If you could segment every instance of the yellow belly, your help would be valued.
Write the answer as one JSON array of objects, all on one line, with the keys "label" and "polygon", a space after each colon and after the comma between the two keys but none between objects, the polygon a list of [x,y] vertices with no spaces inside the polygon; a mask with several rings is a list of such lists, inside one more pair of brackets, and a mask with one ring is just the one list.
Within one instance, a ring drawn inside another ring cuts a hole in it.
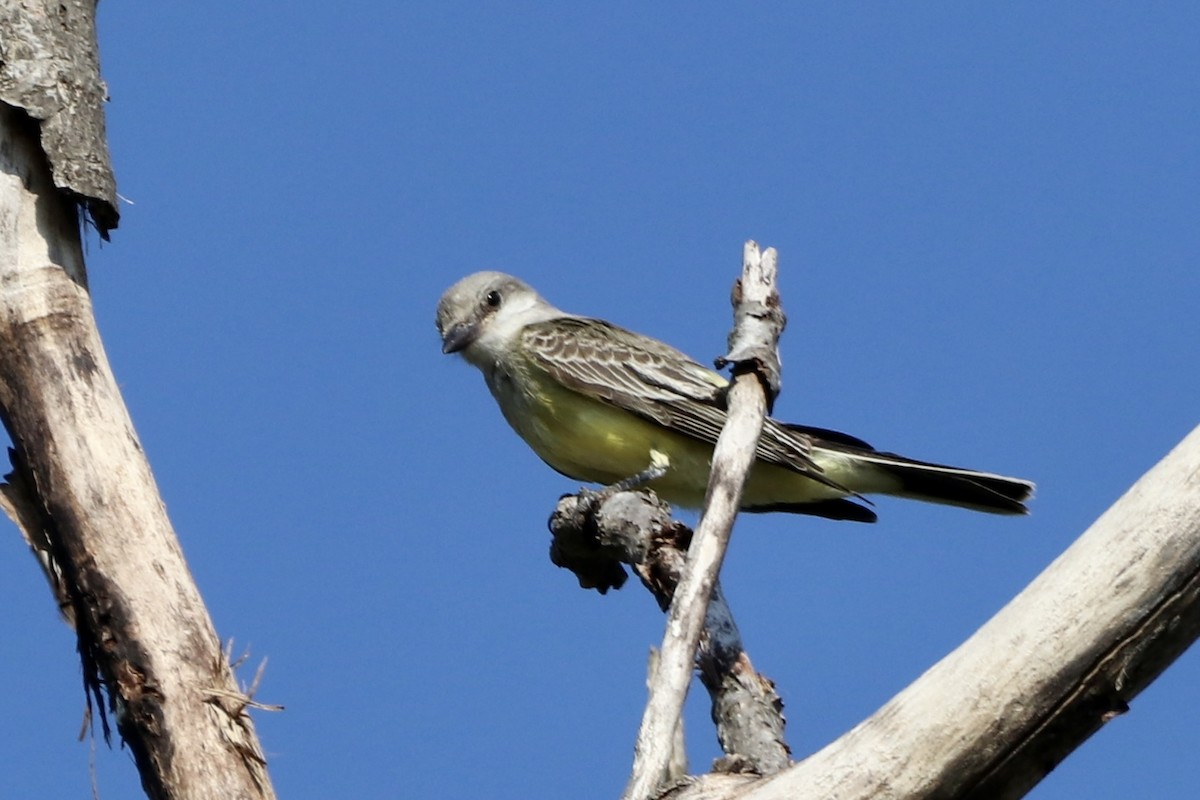
[{"label": "yellow belly", "polygon": [[[538,396],[497,398],[510,424],[545,462],[560,472],[577,480],[609,485],[641,473],[651,465],[653,451],[668,458],[667,474],[649,484],[663,499],[675,505],[696,508],[702,505],[710,471],[712,446],[611,405],[568,390],[557,385],[541,386]],[[799,502],[843,496],[839,492],[784,467],[759,462],[750,470],[742,505],[761,505]]]}]

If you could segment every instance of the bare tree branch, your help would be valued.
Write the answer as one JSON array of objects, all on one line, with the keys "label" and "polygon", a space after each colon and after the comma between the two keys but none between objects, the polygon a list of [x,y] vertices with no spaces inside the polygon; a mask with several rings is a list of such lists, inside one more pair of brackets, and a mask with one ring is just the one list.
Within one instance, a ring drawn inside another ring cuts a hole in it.
[{"label": "bare tree branch", "polygon": [[75,205],[54,187],[37,138],[23,112],[0,103],[0,416],[14,445],[14,481],[5,487],[6,507],[42,557],[50,557],[71,605],[85,673],[99,702],[101,681],[117,711],[117,727],[136,758],[146,792],[153,798],[273,797],[254,729],[236,683],[181,552],[99,339],[83,279],[83,263]]},{"label": "bare tree branch", "polygon": [[737,782],[726,776],[704,776],[668,795],[679,800],[779,800],[803,797],[886,800],[917,798],[1020,798],[1104,723],[1127,710],[1131,701],[1200,636],[1200,431],[1198,427],[1138,482],[1017,597],[963,644],[865,721],[829,746],[775,777]]},{"label": "bare tree branch", "polygon": [[[603,593],[625,581],[625,573],[617,562],[631,564],[662,610],[667,612],[683,571],[693,531],[670,516],[670,509],[650,491],[634,492],[625,491],[602,497],[597,503],[592,492],[562,497],[551,519],[553,563],[573,570],[584,588],[594,588]],[[732,613],[717,581],[709,601],[696,660],[702,682],[710,694],[714,724],[725,756],[713,767],[718,770],[771,775],[789,765],[789,751],[783,737],[782,703],[771,681],[755,671],[745,650]],[[665,771],[661,784],[672,783],[682,775],[673,767]],[[682,748],[677,742],[672,748],[678,757]]]},{"label": "bare tree branch", "polygon": [[238,685],[186,564],[114,378],[97,331],[88,292],[79,227],[80,209],[86,206],[103,236],[117,223],[104,132],[92,0],[19,1],[0,5],[0,420],[12,439],[13,470],[0,492],[0,507],[9,513],[35,551],[76,632],[87,690],[108,736],[106,705],[137,763],[145,791],[151,798],[270,798],[274,796],[248,709],[254,702]]},{"label": "bare tree branch", "polygon": [[[734,376],[728,392],[728,419],[715,447],[705,508],[671,607],[656,672],[650,683],[650,695],[636,741],[632,774],[623,796],[624,800],[640,800],[654,796],[671,754],[673,732],[680,719],[708,603],[719,572],[739,506],[745,477],[752,462],[768,406],[765,388],[772,379],[757,376],[774,359],[773,350],[782,329],[782,314],[763,316],[762,309],[780,307],[775,289],[776,255],[772,248],[761,254],[756,243],[748,242],[744,250],[743,276],[734,292],[736,329],[731,341],[731,353],[719,361],[734,364]],[[745,337],[755,332],[768,337],[767,341],[750,344]],[[759,323],[772,319],[779,324],[773,328]]]}]

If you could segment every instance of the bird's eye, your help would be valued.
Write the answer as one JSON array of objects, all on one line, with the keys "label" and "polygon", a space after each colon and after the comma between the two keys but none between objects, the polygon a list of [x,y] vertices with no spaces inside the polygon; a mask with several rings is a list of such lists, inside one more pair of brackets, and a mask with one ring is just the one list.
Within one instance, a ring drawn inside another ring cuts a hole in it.
[{"label": "bird's eye", "polygon": [[502,299],[501,294],[497,291],[493,290],[488,293],[485,298],[487,305],[494,308],[499,307]]}]

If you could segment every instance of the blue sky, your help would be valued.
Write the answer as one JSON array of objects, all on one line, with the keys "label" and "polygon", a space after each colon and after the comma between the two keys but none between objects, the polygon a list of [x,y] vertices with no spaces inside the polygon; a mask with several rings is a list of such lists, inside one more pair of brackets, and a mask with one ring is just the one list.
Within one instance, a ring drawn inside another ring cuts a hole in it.
[{"label": "blue sky", "polygon": [[[1031,517],[1013,520],[883,498],[874,527],[771,514],[739,520],[723,580],[754,663],[779,684],[797,756],[819,749],[870,713],[976,630],[1196,424],[1200,220],[1200,12],[1193,3],[819,4],[426,4],[101,4],[99,20],[111,146],[125,207],[112,244],[88,243],[93,294],[105,343],[182,543],[220,633],[269,661],[259,697],[288,709],[257,720],[281,797],[613,798],[624,784],[641,707],[646,650],[661,639],[661,615],[638,587],[600,598],[548,563],[546,519],[559,495],[577,486],[543,466],[507,428],[474,369],[441,355],[432,317],[439,293],[464,274],[489,267],[523,276],[556,304],[659,336],[705,362],[720,353],[731,321],[727,297],[747,237],[778,248],[787,326],[779,417],[848,431],[888,450],[1031,478],[1040,484]],[[90,797],[89,745],[75,741],[84,701],[73,641],[15,530],[6,523],[0,592],[9,613],[0,642],[9,766],[0,775],[0,797]],[[1200,656],[1192,651],[1032,792],[1031,798],[1190,798],[1200,780]],[[98,746],[94,762],[101,797],[139,795],[128,752]],[[687,707],[694,770],[718,754],[701,691]]]}]

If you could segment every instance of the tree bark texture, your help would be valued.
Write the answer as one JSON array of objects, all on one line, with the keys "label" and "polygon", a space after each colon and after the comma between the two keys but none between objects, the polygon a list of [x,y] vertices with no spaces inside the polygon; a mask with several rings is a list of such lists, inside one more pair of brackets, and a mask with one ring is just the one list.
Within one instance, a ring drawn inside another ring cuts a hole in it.
[{"label": "tree bark texture", "polygon": [[95,22],[96,0],[4,0],[0,5],[0,102],[24,110],[38,125],[40,147],[47,157],[54,184],[85,208],[101,236],[107,240],[109,230],[117,227],[116,188],[108,151],[103,104],[107,98],[107,89],[101,77]]},{"label": "tree bark texture", "polygon": [[1063,759],[1112,718],[1128,710],[1130,702],[1200,636],[1200,431],[1198,427],[1137,483],[1019,595],[968,640],[866,720],[822,750],[780,774],[759,781],[732,776],[704,776],[665,795],[676,799],[781,800],[785,798],[836,797],[842,800],[937,798],[1021,798]]},{"label": "tree bark texture", "polygon": [[740,504],[745,479],[752,464],[772,393],[778,383],[777,341],[785,323],[776,289],[777,253],[772,247],[762,252],[753,240],[744,244],[743,272],[733,291],[735,323],[727,356],[717,359],[718,366],[733,365],[733,377],[727,392],[728,416],[714,449],[710,476],[701,517],[671,604],[657,667],[650,680],[648,700],[635,743],[634,764],[622,800],[644,800],[656,794],[670,759],[674,732],[680,718],[711,593],[715,585]]},{"label": "tree bark texture", "polygon": [[75,195],[57,187],[39,135],[40,125],[22,110],[0,102],[0,416],[13,442],[14,475],[5,493],[22,493],[15,519],[31,541],[43,541],[58,568],[73,615],[86,679],[98,677],[107,691],[119,731],[134,756],[147,794],[153,798],[268,798],[274,796],[247,707],[251,702],[239,689],[173,531],[99,339],[86,286]]},{"label": "tree bark texture", "polygon": [[[551,558],[556,565],[573,570],[583,588],[593,588],[605,594],[609,588],[620,588],[626,576],[620,563],[630,564],[663,611],[668,611],[683,571],[693,531],[671,517],[670,508],[650,490],[635,492],[586,492],[561,498],[548,524],[553,535]],[[769,679],[756,672],[744,648],[736,622],[718,581],[714,585],[706,611],[696,661],[701,681],[710,694],[713,721],[724,755],[713,768],[719,771],[773,774],[790,765],[790,751],[785,741],[782,702]],[[671,784],[683,774],[672,766],[660,784]],[[682,753],[679,743],[672,748],[677,757]]]}]

